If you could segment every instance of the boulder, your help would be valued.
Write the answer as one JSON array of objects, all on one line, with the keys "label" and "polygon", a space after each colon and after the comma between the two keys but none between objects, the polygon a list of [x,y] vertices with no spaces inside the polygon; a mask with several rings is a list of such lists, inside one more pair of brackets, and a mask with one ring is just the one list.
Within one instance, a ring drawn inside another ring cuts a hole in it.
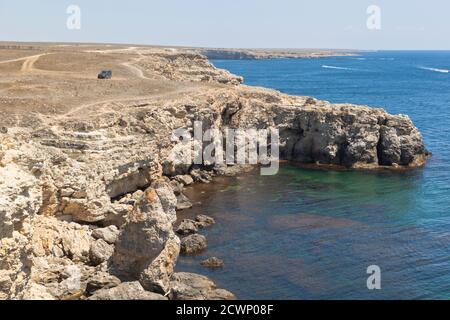
[{"label": "boulder", "polygon": [[12,272],[7,270],[0,270],[0,300],[6,300],[8,295],[7,294],[9,291],[12,285],[12,280],[11,278]]},{"label": "boulder", "polygon": [[174,273],[175,264],[180,252],[180,242],[179,238],[175,236],[167,241],[165,247],[158,257],[142,272],[141,272],[139,280],[143,287],[150,291],[165,294],[169,291],[170,281],[170,275]]},{"label": "boulder", "polygon": [[198,232],[197,224],[196,221],[195,221],[188,219],[184,219],[186,220],[182,220],[176,231],[178,234],[183,235],[187,235],[194,234]]},{"label": "boulder", "polygon": [[178,175],[177,177],[176,175],[174,179],[178,182],[181,183],[186,186],[193,184],[194,182],[193,178],[189,175]]},{"label": "boulder", "polygon": [[192,170],[191,170],[190,174],[194,181],[204,183],[210,183],[212,179],[212,178],[211,174],[203,170],[199,169],[194,169]]},{"label": "boulder", "polygon": [[120,284],[112,288],[104,289],[97,290],[93,295],[88,298],[88,300],[168,300],[164,296],[152,292],[146,291],[144,289],[139,282],[135,281],[136,282],[128,282]]},{"label": "boulder", "polygon": [[205,236],[197,234],[193,234],[186,237],[181,240],[181,253],[190,255],[199,253],[207,248],[207,241]]},{"label": "boulder", "polygon": [[92,242],[90,249],[90,260],[93,265],[98,265],[104,262],[109,260],[113,254],[114,250],[114,246],[109,244],[105,241],[103,239],[99,239],[97,240]]},{"label": "boulder", "polygon": [[188,209],[192,207],[193,205],[191,201],[182,193],[180,193],[177,197],[177,204],[176,209],[179,211]]},{"label": "boulder", "polygon": [[77,199],[79,198],[61,198],[61,205],[63,208],[63,214],[68,215],[72,215],[74,221],[81,222],[94,223],[102,221],[106,218],[106,214],[105,207],[110,207],[110,201],[109,197],[102,196],[94,200],[90,200],[85,198]]},{"label": "boulder", "polygon": [[[154,187],[150,187],[145,192],[142,198],[137,202],[127,218],[127,221],[122,230],[116,245],[113,257],[113,265],[119,274],[136,279],[142,279],[142,283],[147,290],[159,290],[159,292],[167,292],[169,288],[170,277],[173,271],[180,249],[180,243],[178,238],[173,231],[172,218],[172,214],[164,211],[164,208],[157,191]],[[166,209],[175,207],[173,202],[165,205]],[[167,197],[165,200],[173,201],[174,197]]]},{"label": "boulder", "polygon": [[234,177],[240,174],[242,174],[254,170],[254,166],[250,165],[217,165],[214,167],[214,171],[217,175],[221,176]]},{"label": "boulder", "polygon": [[183,191],[183,184],[179,182],[175,179],[170,181],[170,186],[172,187],[173,193],[176,195],[174,196],[179,196]]},{"label": "boulder", "polygon": [[214,218],[204,215],[198,215],[195,219],[195,220],[197,227],[201,228],[205,228],[210,226],[216,223]]},{"label": "boulder", "polygon": [[201,275],[190,273],[181,272],[179,273],[174,273],[172,277],[171,290],[170,296],[172,300],[235,300],[236,298],[234,294],[226,290],[217,288],[216,284],[208,278]]},{"label": "boulder", "polygon": [[102,289],[109,289],[117,286],[121,283],[120,279],[106,272],[97,272],[89,279],[87,283],[86,292],[90,295],[91,295],[96,291]]},{"label": "boulder", "polygon": [[112,225],[107,227],[94,229],[92,232],[92,236],[96,239],[101,239],[108,243],[109,244],[115,244],[118,239],[120,232],[118,228],[114,225]]}]

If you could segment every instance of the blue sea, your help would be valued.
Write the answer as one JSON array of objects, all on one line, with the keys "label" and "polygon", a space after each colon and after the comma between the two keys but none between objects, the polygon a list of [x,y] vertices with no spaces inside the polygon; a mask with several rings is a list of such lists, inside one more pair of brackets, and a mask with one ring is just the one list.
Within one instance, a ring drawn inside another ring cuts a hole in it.
[{"label": "blue sea", "polygon": [[[261,176],[256,173],[237,178],[219,178],[215,184],[188,190],[188,194],[196,203],[194,208],[183,213],[183,217],[191,217],[201,213],[213,216],[218,222],[215,226],[204,231],[209,243],[209,250],[195,257],[180,257],[177,271],[190,271],[205,274],[242,299],[449,299],[450,295],[450,75],[450,52],[397,52],[383,51],[366,53],[356,57],[340,57],[317,59],[240,60],[215,60],[214,65],[245,77],[245,84],[273,88],[289,94],[310,96],[336,103],[352,103],[384,108],[392,114],[408,114],[423,134],[428,149],[434,154],[425,168],[403,173],[309,170],[290,165],[283,166],[278,175],[270,177]],[[381,290],[367,289],[367,266],[378,265],[381,271]],[[207,270],[198,263],[211,255],[225,260],[225,268],[218,270]]]}]

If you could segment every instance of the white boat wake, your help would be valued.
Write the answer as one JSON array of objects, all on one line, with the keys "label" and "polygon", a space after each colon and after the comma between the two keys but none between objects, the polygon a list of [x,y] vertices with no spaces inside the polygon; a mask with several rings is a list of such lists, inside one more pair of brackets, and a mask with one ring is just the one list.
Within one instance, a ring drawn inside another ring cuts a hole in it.
[{"label": "white boat wake", "polygon": [[350,68],[344,67],[331,66],[327,65],[322,65],[322,68],[331,69],[344,70],[353,71],[357,71],[357,69]]},{"label": "white boat wake", "polygon": [[435,72],[444,73],[450,73],[450,70],[444,69],[433,68],[425,67],[418,67],[421,69]]}]

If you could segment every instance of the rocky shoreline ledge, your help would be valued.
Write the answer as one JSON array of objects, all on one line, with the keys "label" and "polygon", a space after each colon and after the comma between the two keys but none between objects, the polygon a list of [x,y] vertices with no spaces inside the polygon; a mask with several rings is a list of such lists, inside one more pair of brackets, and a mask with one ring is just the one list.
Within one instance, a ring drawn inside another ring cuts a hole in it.
[{"label": "rocky shoreline ledge", "polygon": [[[168,83],[198,83],[176,95],[152,95],[85,105],[76,112],[63,115],[33,115],[33,121],[4,121],[0,136],[0,299],[236,299],[233,294],[218,287],[206,277],[187,273],[173,273],[180,250],[187,252],[204,247],[202,236],[186,235],[208,219],[202,216],[197,222],[187,221],[178,233],[174,229],[178,211],[191,205],[183,193],[184,186],[194,183],[208,183],[217,175],[234,175],[245,169],[237,166],[197,166],[179,161],[180,156],[190,147],[171,141],[172,132],[179,128],[192,128],[193,122],[200,119],[208,128],[278,128],[280,133],[282,159],[301,163],[370,169],[385,168],[416,168],[425,164],[428,155],[420,133],[407,116],[387,114],[384,110],[346,104],[338,105],[308,97],[289,96],[269,89],[249,87],[241,84],[242,79],[213,67],[204,56],[188,52],[157,49],[138,49],[138,57],[129,60],[147,79],[162,79]],[[179,233],[188,237],[180,240]]]}]

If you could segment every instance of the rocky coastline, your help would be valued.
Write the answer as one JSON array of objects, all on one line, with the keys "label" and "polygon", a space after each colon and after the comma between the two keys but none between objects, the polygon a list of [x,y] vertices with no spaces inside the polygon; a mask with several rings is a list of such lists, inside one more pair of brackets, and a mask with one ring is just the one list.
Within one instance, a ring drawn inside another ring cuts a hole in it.
[{"label": "rocky coastline", "polygon": [[[425,165],[428,155],[421,134],[406,115],[389,115],[385,110],[347,104],[334,104],[309,97],[291,96],[269,89],[244,86],[242,78],[215,68],[204,56],[183,50],[140,48],[130,63],[141,70],[146,78],[169,83],[197,83],[177,95],[156,95],[124,100],[100,102],[84,106],[80,114],[36,116],[32,122],[4,121],[0,136],[0,299],[39,299],[54,300],[77,299],[105,300],[116,299],[236,299],[234,295],[202,275],[173,272],[180,252],[190,254],[206,248],[207,239],[198,234],[200,228],[211,227],[214,222],[200,213],[196,220],[184,221],[176,229],[177,212],[191,206],[182,189],[194,183],[210,183],[216,175],[236,175],[249,166],[217,166],[186,164],[179,159],[192,145],[183,145],[171,139],[172,132],[179,128],[192,128],[194,121],[201,120],[207,128],[275,128],[279,130],[281,146],[280,155],[283,160],[318,166],[335,166],[356,169],[410,169]],[[204,264],[221,265],[219,259],[213,259]]]},{"label": "rocky coastline", "polygon": [[310,50],[288,49],[281,49],[277,50],[273,49],[214,49],[194,49],[194,51],[205,56],[209,59],[216,60],[252,60],[275,59],[293,59],[316,58],[332,57],[353,56],[357,56],[358,52],[333,50]]}]

